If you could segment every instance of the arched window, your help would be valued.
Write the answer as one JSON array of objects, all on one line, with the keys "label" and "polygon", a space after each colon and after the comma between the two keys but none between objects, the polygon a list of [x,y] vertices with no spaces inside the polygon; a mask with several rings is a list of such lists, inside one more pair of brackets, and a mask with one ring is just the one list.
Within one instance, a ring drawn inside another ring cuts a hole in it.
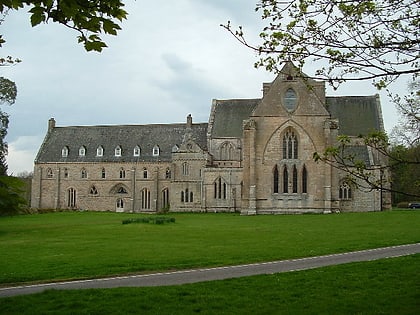
[{"label": "arched window", "polygon": [[220,159],[223,160],[233,160],[234,152],[234,148],[232,144],[228,142],[226,142],[222,144],[220,150]]},{"label": "arched window", "polygon": [[86,179],[88,176],[87,170],[84,168],[82,168],[81,171],[81,177],[82,179]]},{"label": "arched window", "polygon": [[350,186],[347,182],[343,182],[340,186],[339,191],[339,199],[344,200],[350,200],[352,197],[352,191]]},{"label": "arched window", "polygon": [[283,171],[283,193],[288,193],[288,171],[286,166],[284,166]]},{"label": "arched window", "polygon": [[150,199],[150,190],[146,188],[144,188],[141,192],[142,204],[141,202],[142,209],[150,209],[151,202]]},{"label": "arched window", "polygon": [[106,172],[105,168],[102,168],[101,173],[101,178],[104,179],[106,178]]},{"label": "arched window", "polygon": [[189,202],[189,192],[188,187],[185,191],[185,202]]},{"label": "arched window", "polygon": [[143,169],[143,178],[146,179],[148,178],[148,171],[146,167],[144,168]]},{"label": "arched window", "polygon": [[188,176],[189,174],[189,164],[186,162],[185,161],[182,165],[182,173],[184,176]]},{"label": "arched window", "polygon": [[97,157],[102,157],[104,152],[104,150],[102,146],[98,146],[100,147],[97,147],[96,154]]},{"label": "arched window", "polygon": [[122,149],[121,146],[118,145],[115,149],[114,152],[116,157],[121,157],[122,153]]},{"label": "arched window", "polygon": [[302,193],[307,193],[308,181],[308,176],[306,166],[303,166],[302,173]]},{"label": "arched window", "polygon": [[96,187],[93,185],[92,185],[89,191],[89,194],[92,195],[98,195],[98,191]]},{"label": "arched window", "polygon": [[171,177],[171,171],[168,167],[165,172],[165,177],[166,179],[170,179]]},{"label": "arched window", "polygon": [[160,149],[158,145],[155,145],[153,148],[152,155],[155,156],[159,156],[160,154]]},{"label": "arched window", "polygon": [[279,174],[277,165],[275,165],[273,172],[273,193],[278,193],[279,191]]},{"label": "arched window", "polygon": [[184,202],[185,200],[185,195],[184,191],[181,191],[181,202]]},{"label": "arched window", "polygon": [[67,192],[67,206],[70,208],[75,208],[76,206],[76,190],[73,188],[69,188]]},{"label": "arched window", "polygon": [[47,178],[51,178],[49,179],[53,178],[53,172],[51,168],[47,168],[46,175],[47,173]]},{"label": "arched window", "polygon": [[124,179],[126,176],[126,172],[124,168],[121,168],[119,172],[119,178]]},{"label": "arched window", "polygon": [[193,192],[190,192],[190,197],[189,201],[192,202],[193,202]]},{"label": "arched window", "polygon": [[285,133],[283,137],[283,159],[298,159],[298,140],[295,134],[292,130],[288,129]]},{"label": "arched window", "polygon": [[135,147],[133,151],[133,156],[137,157],[140,156],[141,151],[139,146],[138,145],[136,146]]},{"label": "arched window", "polygon": [[120,186],[119,188],[118,186],[117,193],[120,194],[126,194],[128,193],[126,189],[122,186]]},{"label": "arched window", "polygon": [[298,191],[298,172],[295,164],[293,167],[293,172],[292,185],[293,193],[297,193]]},{"label": "arched window", "polygon": [[169,190],[170,189],[166,188],[162,190],[162,206],[164,209],[168,209],[169,207]]},{"label": "arched window", "polygon": [[62,149],[62,157],[67,157],[69,152],[69,150],[67,146],[64,146]]},{"label": "arched window", "polygon": [[116,211],[119,212],[123,212],[124,210],[124,200],[122,198],[118,198],[116,204]]},{"label": "arched window", "polygon": [[221,177],[219,177],[214,183],[214,198],[217,199],[226,199],[227,197],[227,184],[223,181]]},{"label": "arched window", "polygon": [[79,149],[79,156],[85,156],[86,154],[86,148],[83,146],[82,145]]}]

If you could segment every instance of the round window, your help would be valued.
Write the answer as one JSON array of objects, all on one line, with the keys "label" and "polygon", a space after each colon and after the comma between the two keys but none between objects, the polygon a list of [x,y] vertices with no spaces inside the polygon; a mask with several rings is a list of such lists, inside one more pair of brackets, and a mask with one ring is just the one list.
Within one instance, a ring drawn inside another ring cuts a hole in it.
[{"label": "round window", "polygon": [[290,88],[285,92],[284,97],[284,105],[288,111],[292,111],[295,110],[297,102],[297,96],[294,90]]}]

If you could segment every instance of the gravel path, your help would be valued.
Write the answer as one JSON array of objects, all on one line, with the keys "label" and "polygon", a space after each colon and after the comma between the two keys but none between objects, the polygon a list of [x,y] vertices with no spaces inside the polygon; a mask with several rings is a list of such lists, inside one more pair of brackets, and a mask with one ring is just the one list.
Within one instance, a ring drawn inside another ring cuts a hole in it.
[{"label": "gravel path", "polygon": [[420,253],[420,243],[412,244],[373,249],[344,253],[297,259],[242,265],[170,272],[117,277],[85,280],[40,284],[12,287],[0,288],[0,297],[4,297],[37,293],[49,289],[78,289],[101,288],[132,287],[160,286],[169,285],[176,285],[206,281],[220,280],[255,275],[295,271],[354,262],[368,261],[386,258],[402,256]]}]

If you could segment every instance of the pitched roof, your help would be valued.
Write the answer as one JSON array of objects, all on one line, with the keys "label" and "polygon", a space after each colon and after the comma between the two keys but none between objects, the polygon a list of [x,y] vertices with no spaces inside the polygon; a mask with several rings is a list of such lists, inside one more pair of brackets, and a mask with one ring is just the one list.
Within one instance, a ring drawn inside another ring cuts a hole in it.
[{"label": "pitched roof", "polygon": [[[187,125],[185,124],[161,124],[137,125],[82,126],[54,127],[48,132],[35,161],[36,163],[45,162],[124,162],[147,161],[170,161],[172,149],[174,145],[180,145],[182,142],[187,130]],[[204,150],[207,150],[206,132],[207,134],[207,123],[191,124],[192,139]],[[115,157],[115,149],[119,145],[123,151],[121,157]],[[104,150],[102,157],[96,156],[98,146],[102,146]],[[152,156],[153,149],[157,144],[160,152],[159,156]],[[86,152],[85,156],[79,156],[79,149],[82,145],[86,148]],[[139,146],[141,150],[140,156],[133,156],[135,146]],[[67,145],[69,153],[67,157],[62,157],[62,150]]]},{"label": "pitched roof", "polygon": [[354,136],[365,135],[374,130],[384,130],[379,100],[379,95],[373,95],[371,96],[354,96],[332,97],[326,97],[326,103],[327,109],[330,113],[332,118],[339,118],[339,134]]},{"label": "pitched roof", "polygon": [[230,100],[214,100],[210,120],[213,124],[211,127],[210,134],[212,138],[225,137],[234,137],[241,138],[242,136],[243,121],[249,118],[249,117],[261,99],[232,99]]}]

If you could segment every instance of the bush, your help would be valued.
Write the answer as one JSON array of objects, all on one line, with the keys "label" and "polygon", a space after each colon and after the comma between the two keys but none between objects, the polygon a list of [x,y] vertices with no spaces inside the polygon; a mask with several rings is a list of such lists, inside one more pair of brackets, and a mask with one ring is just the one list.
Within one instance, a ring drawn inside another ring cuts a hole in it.
[{"label": "bush", "polygon": [[171,223],[175,223],[175,218],[162,217],[158,216],[160,217],[152,217],[138,218],[134,218],[126,219],[122,221],[122,224],[139,223],[151,223],[158,224]]}]

